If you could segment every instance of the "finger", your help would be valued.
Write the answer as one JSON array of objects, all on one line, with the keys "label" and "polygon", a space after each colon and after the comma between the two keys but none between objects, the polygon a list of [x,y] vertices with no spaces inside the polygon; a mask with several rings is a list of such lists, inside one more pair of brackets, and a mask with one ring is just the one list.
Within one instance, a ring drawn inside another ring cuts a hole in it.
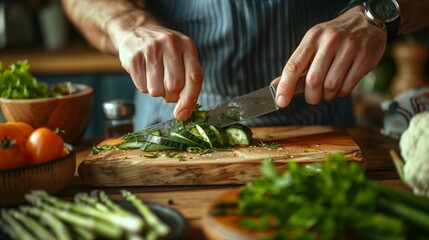
[{"label": "finger", "polygon": [[203,77],[201,67],[195,47],[192,45],[191,51],[186,51],[183,55],[183,59],[185,70],[185,80],[186,78],[185,86],[180,94],[180,97],[175,109],[175,115],[176,119],[183,121],[187,119],[192,113],[194,109],[201,90],[203,81]]},{"label": "finger", "polygon": [[[354,59],[341,87],[336,96],[343,97],[348,95],[363,77],[370,71],[376,67],[380,60],[383,54],[383,50],[378,46],[386,42],[379,41],[377,44],[377,41],[372,42],[368,42],[365,44],[371,46],[365,51],[360,50],[362,49],[357,49],[355,55]],[[378,40],[374,37],[370,40]]]},{"label": "finger", "polygon": [[276,96],[276,101],[277,105],[281,108],[286,107],[290,102],[293,96],[294,90],[298,80],[301,75],[305,70],[308,64],[311,60],[315,51],[315,48],[313,44],[307,46],[303,46],[306,44],[301,43],[292,55],[286,64],[284,68],[277,87]]},{"label": "finger", "polygon": [[347,73],[345,77],[341,87],[337,93],[337,96],[342,97],[343,97],[349,94],[354,88],[357,84],[361,78],[360,76],[365,76],[368,72],[364,70],[363,64],[358,63],[360,62],[359,60],[355,60],[352,64]]},{"label": "finger", "polygon": [[165,93],[164,88],[164,66],[163,61],[161,56],[153,51],[149,48],[148,47],[145,58],[146,66],[146,75],[148,92],[151,96],[156,97],[163,97]]},{"label": "finger", "polygon": [[147,87],[145,62],[142,56],[141,52],[139,52],[133,57],[124,56],[125,54],[121,52],[120,53],[120,56],[119,56],[123,67],[130,75],[134,84],[138,90],[144,93],[148,93]]},{"label": "finger", "polygon": [[305,98],[306,102],[313,105],[317,104],[321,101],[323,93],[324,81],[325,79],[334,57],[334,54],[329,47],[322,47],[317,53],[308,71],[306,80],[305,93]]},{"label": "finger", "polygon": [[182,60],[181,54],[176,51],[173,51],[173,54],[169,54],[164,56],[164,85],[165,89],[164,100],[167,102],[177,102],[179,98],[179,94],[185,86],[185,79],[184,64]]},{"label": "finger", "polygon": [[347,73],[351,66],[356,51],[355,48],[348,44],[343,47],[339,48],[339,51],[338,51],[326,77],[323,88],[323,99],[329,101],[333,99],[337,94],[341,87],[343,83]]}]

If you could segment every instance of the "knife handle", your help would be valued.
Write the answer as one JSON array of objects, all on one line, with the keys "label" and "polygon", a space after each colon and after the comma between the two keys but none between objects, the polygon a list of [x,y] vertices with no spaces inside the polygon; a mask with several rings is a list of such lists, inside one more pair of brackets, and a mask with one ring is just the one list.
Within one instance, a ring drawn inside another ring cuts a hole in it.
[{"label": "knife handle", "polygon": [[304,93],[305,87],[306,77],[306,73],[304,74],[302,74],[298,80],[296,87],[295,85],[294,95],[300,95]]}]

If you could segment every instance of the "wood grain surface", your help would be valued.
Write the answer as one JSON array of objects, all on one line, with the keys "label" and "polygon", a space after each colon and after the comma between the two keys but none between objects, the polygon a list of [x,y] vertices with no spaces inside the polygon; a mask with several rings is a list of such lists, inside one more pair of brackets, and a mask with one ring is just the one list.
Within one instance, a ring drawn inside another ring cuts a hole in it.
[{"label": "wood grain surface", "polygon": [[[366,165],[362,158],[360,148],[347,132],[333,127],[319,126],[295,127],[262,127],[252,128],[253,134],[253,145],[248,147],[237,147],[230,151],[214,152],[203,155],[183,152],[179,154],[185,157],[186,161],[180,161],[176,158],[169,157],[162,153],[156,158],[145,157],[148,153],[137,150],[108,150],[95,155],[90,155],[79,165],[78,170],[81,180],[87,185],[100,187],[182,185],[198,185],[241,184],[260,176],[260,165],[264,160],[269,159],[280,169],[285,169],[289,161],[293,160],[303,164],[325,160],[327,155],[338,152],[343,152],[347,160],[359,162],[365,170]],[[282,146],[278,149],[272,149],[258,145],[261,141],[268,144],[277,143]]]},{"label": "wood grain surface", "polygon": [[210,213],[213,208],[220,203],[226,203],[236,201],[241,188],[231,189],[232,190],[227,191],[216,198],[210,203],[203,216],[202,222],[202,226],[204,233],[209,240],[231,239],[240,240],[254,240],[261,239],[269,237],[269,233],[260,233],[243,228],[240,224],[241,217],[237,215],[213,215]]}]

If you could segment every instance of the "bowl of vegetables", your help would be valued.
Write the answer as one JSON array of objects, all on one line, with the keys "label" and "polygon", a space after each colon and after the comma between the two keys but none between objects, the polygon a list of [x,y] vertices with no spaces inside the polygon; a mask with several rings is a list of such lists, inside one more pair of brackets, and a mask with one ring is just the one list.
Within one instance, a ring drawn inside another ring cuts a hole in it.
[{"label": "bowl of vegetables", "polygon": [[25,202],[24,195],[32,190],[39,189],[47,191],[48,193],[55,194],[65,187],[74,175],[76,166],[76,152],[73,146],[64,142],[61,136],[57,133],[45,127],[33,128],[28,124],[21,122],[8,122],[0,124],[0,206],[7,206],[19,204]]},{"label": "bowl of vegetables", "polygon": [[4,68],[0,63],[0,106],[6,121],[20,122],[24,122],[35,128],[46,127],[52,130],[58,129],[65,142],[73,144],[78,142],[82,137],[87,127],[92,107],[94,90],[90,85],[80,84],[65,82],[49,85],[39,81],[29,73],[29,64],[25,61],[17,61],[9,66],[9,68]]}]

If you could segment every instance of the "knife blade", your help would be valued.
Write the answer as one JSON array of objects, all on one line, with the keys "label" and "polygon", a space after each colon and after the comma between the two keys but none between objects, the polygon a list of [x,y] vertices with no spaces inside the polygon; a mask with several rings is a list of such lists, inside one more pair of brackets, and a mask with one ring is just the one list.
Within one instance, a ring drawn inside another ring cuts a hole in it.
[{"label": "knife blade", "polygon": [[[233,99],[218,105],[206,112],[207,119],[207,123],[213,125],[220,127],[225,127],[233,124],[239,122],[264,115],[275,111],[279,109],[275,101],[277,84],[271,84],[271,85]],[[300,76],[294,91],[294,96],[301,94],[304,92],[306,74],[305,73]]]},{"label": "knife blade", "polygon": [[[206,112],[206,120],[208,124],[214,125],[220,127],[224,127],[249,119],[264,115],[279,109],[275,101],[277,84],[271,84],[268,86],[263,88],[249,93],[220,104],[206,110],[201,110]],[[150,133],[160,130],[161,135],[168,135],[170,130],[176,128],[180,122],[175,119],[171,119],[163,122],[158,123],[132,133],[130,133],[122,137],[124,139],[131,136],[136,137],[140,141],[145,141]],[[304,93],[306,72],[300,76],[294,91],[294,96]]]}]

